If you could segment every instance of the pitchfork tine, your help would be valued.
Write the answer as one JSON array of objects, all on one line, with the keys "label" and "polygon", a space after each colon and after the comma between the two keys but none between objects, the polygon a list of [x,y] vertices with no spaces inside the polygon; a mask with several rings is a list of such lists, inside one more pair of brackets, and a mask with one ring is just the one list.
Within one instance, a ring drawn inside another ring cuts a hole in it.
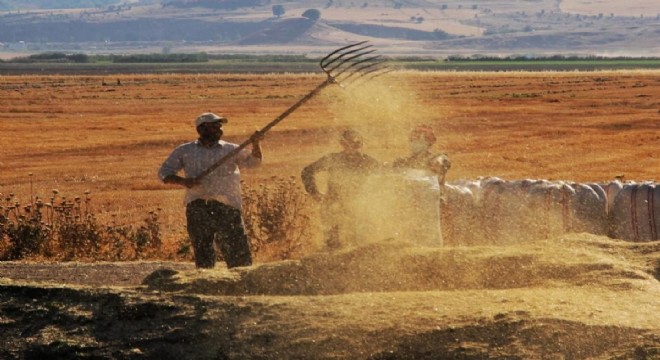
[{"label": "pitchfork tine", "polygon": [[338,49],[328,54],[328,55],[321,59],[320,64],[322,68],[325,68],[328,64],[325,63],[326,60],[330,58],[337,53],[349,48],[357,46],[364,44],[369,41],[362,41],[357,43],[356,43],[345,46]]},{"label": "pitchfork tine", "polygon": [[364,54],[359,52],[363,50],[372,47],[372,45],[368,45],[363,47],[353,49],[342,54],[338,56],[324,65],[323,69],[327,71],[327,67],[333,63],[344,58],[344,57],[352,54],[357,52],[357,54],[352,57],[351,57],[340,62],[341,63],[334,68],[336,68],[340,66],[344,63],[354,58],[363,55],[361,54]]},{"label": "pitchfork tine", "polygon": [[[332,68],[327,70],[327,71],[331,73],[342,66],[344,64],[352,60],[362,56],[367,55],[376,51],[376,49],[356,54],[344,60],[337,65]],[[352,65],[348,67],[344,70],[340,71],[338,75],[354,66],[353,63]]]},{"label": "pitchfork tine", "polygon": [[[363,67],[361,71],[352,72],[352,73],[343,79],[340,80],[342,84],[346,85],[350,85],[354,86],[356,83],[360,83],[388,73],[395,70],[390,67],[381,65],[386,62],[385,60],[381,60],[377,62]],[[357,76],[353,77],[357,72],[358,74]],[[365,69],[369,69],[365,71]]]},{"label": "pitchfork tine", "polygon": [[[378,55],[358,61],[350,65],[350,66],[336,76],[341,74],[354,67],[359,67],[354,70],[346,77],[341,81],[345,81],[357,73],[359,73],[366,69],[368,69],[381,63],[385,60],[373,61],[378,59],[382,56]],[[367,63],[365,66],[361,64]]]},{"label": "pitchfork tine", "polygon": [[[379,76],[392,71],[395,70],[391,68],[386,66],[378,66],[380,67],[376,67],[366,72],[359,77],[362,77],[368,75],[372,73],[375,73],[381,71],[383,72],[380,74],[376,74],[376,76]],[[383,62],[380,63],[376,65],[379,65]]]},{"label": "pitchfork tine", "polygon": [[380,76],[393,71],[395,70],[386,66],[381,66],[383,67],[378,67],[371,69],[370,70],[360,74],[355,80],[362,79],[362,77],[365,81]]},{"label": "pitchfork tine", "polygon": [[380,67],[371,71],[367,73],[361,74],[348,81],[344,80],[341,81],[342,86],[346,88],[351,87],[355,87],[359,86],[363,83],[368,82],[375,78],[379,77],[388,73],[394,71],[394,69],[387,67]]},{"label": "pitchfork tine", "polygon": [[372,61],[374,62],[370,62],[363,66],[359,67],[356,71],[357,72],[362,72],[365,70],[378,65],[384,62],[385,61],[384,59],[380,59],[380,55],[373,57],[364,61],[357,63],[360,64],[364,63],[368,61]]}]

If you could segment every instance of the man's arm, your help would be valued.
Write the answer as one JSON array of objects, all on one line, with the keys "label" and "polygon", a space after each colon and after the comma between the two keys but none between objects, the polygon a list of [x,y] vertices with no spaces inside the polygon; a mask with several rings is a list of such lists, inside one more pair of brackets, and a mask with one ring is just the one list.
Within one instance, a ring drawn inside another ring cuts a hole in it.
[{"label": "man's arm", "polygon": [[186,178],[176,175],[169,175],[164,178],[163,181],[166,184],[175,184],[184,186],[188,188],[191,188],[199,184],[199,180],[198,180],[194,178]]},{"label": "man's arm", "polygon": [[260,143],[263,139],[264,138],[264,134],[259,131],[256,131],[250,138],[252,146],[252,152],[251,154],[252,156],[261,160],[263,159],[262,149]]},{"label": "man's arm", "polygon": [[365,154],[368,164],[367,166],[367,170],[372,171],[380,170],[383,166],[383,164],[374,158],[370,156]]},{"label": "man's arm", "polygon": [[159,178],[166,184],[175,184],[191,188],[197,185],[199,182],[194,179],[185,178],[177,175],[183,168],[183,164],[181,160],[181,146],[173,151],[163,163],[160,168],[158,174]]},{"label": "man's arm", "polygon": [[[257,130],[249,139],[251,146],[251,150],[246,149],[248,148],[243,148],[235,158],[236,164],[240,167],[252,168],[258,166],[262,163],[263,158],[263,154],[262,149],[260,143],[264,136],[264,134]],[[244,143],[240,145],[246,145]]]},{"label": "man's arm", "polygon": [[447,173],[451,167],[451,161],[446,154],[441,154],[441,155],[434,157],[429,164],[432,171],[434,171],[438,176],[440,184],[444,186],[445,178]]},{"label": "man's arm", "polygon": [[317,172],[327,170],[327,161],[328,157],[326,156],[303,168],[301,173],[301,177],[305,190],[316,200],[321,200],[323,196],[319,191],[316,183],[315,176]]}]

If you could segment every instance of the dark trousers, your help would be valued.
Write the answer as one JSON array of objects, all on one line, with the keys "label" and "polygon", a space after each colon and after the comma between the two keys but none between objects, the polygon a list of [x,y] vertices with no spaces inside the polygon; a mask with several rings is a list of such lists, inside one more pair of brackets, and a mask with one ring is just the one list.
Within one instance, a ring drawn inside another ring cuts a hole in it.
[{"label": "dark trousers", "polygon": [[187,228],[194,250],[195,263],[197,268],[214,268],[216,260],[216,252],[214,242],[219,248],[228,268],[240,266],[248,266],[252,264],[252,259],[247,236],[245,232],[240,210],[214,200],[207,200],[197,199],[188,204],[186,208]]}]

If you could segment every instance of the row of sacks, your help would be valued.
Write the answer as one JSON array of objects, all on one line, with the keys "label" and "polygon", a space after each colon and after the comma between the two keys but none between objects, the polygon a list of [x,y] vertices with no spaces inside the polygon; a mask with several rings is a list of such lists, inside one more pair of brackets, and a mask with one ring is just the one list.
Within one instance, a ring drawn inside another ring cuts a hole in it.
[{"label": "row of sacks", "polygon": [[580,183],[529,179],[509,181],[494,177],[449,182],[444,185],[441,206],[441,225],[445,245],[504,244],[520,242],[526,239],[544,239],[570,232],[584,232],[632,241],[659,241],[660,225],[660,187],[653,182],[635,183],[624,183],[617,181],[606,183]]}]

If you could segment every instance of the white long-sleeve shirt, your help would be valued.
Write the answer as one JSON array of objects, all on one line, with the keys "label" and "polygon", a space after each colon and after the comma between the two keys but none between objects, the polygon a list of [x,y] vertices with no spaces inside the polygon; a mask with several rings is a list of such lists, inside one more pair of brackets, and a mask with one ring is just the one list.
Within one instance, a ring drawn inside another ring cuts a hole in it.
[{"label": "white long-sleeve shirt", "polygon": [[[240,167],[251,168],[261,164],[261,159],[253,156],[249,150],[243,149],[237,154],[233,156],[212,172],[201,179],[201,184],[185,190],[184,203],[187,204],[197,199],[216,200],[241,210]],[[197,140],[178,146],[163,163],[158,173],[158,177],[162,180],[183,170],[186,178],[194,178],[203,172],[240,145],[220,140],[217,145],[206,147]]]}]

